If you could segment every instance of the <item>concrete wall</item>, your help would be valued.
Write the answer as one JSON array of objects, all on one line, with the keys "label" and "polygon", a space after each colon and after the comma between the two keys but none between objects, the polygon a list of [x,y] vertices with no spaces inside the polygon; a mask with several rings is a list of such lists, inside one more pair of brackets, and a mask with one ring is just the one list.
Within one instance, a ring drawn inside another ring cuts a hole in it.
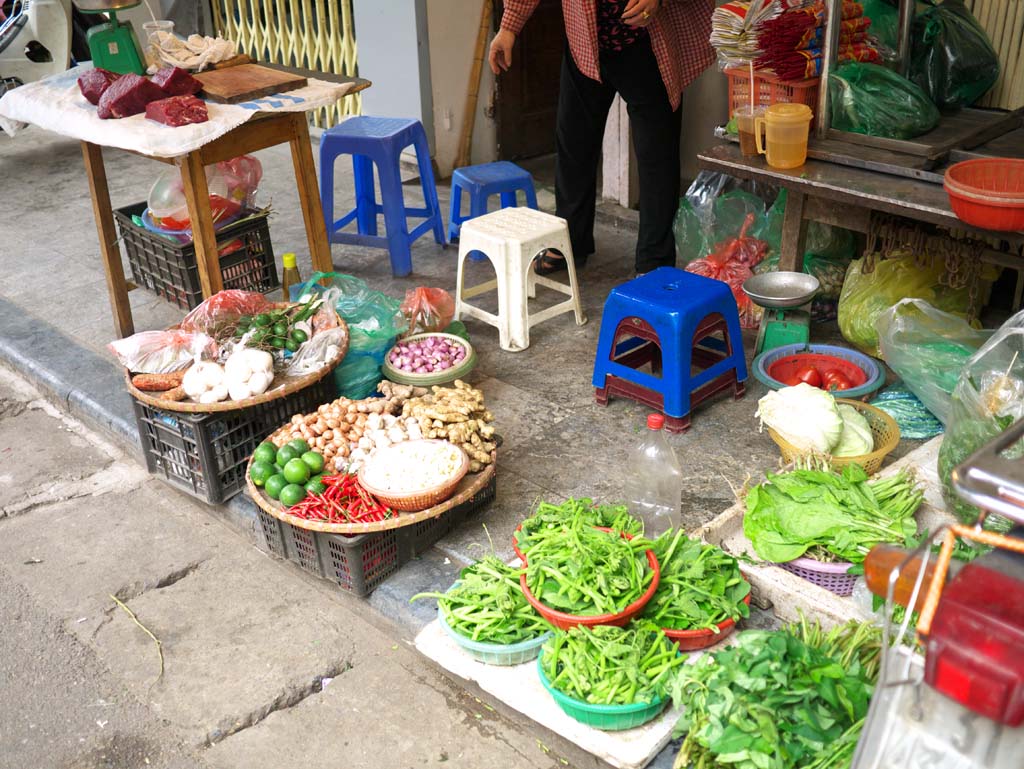
[{"label": "concrete wall", "polygon": [[681,151],[681,174],[685,184],[697,175],[696,155],[715,141],[713,133],[715,127],[726,123],[728,119],[728,95],[726,78],[718,69],[716,65],[711,66],[687,90],[684,95],[682,122]]},{"label": "concrete wall", "polygon": [[[441,178],[450,176],[457,155],[466,105],[466,99],[480,21],[482,0],[427,0],[427,27],[429,38],[430,77],[433,107],[434,157]],[[484,59],[475,114],[475,121],[472,144],[472,163],[494,161],[497,152],[496,129],[492,108],[495,88],[494,77]],[[487,46],[492,36],[489,27]],[[360,58],[363,49],[360,37]]]}]

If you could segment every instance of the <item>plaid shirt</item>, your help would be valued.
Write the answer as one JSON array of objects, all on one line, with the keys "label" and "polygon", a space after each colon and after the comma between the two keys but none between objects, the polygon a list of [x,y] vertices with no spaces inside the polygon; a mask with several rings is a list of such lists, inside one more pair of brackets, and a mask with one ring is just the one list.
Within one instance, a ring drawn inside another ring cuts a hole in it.
[{"label": "plaid shirt", "polygon": [[[652,46],[673,110],[679,107],[682,92],[714,59],[714,51],[709,42],[714,0],[663,0],[647,28]],[[577,67],[587,77],[600,81],[599,53],[596,4],[604,0],[562,0],[563,12],[569,46]],[[540,0],[505,0],[501,27],[518,36]]]}]

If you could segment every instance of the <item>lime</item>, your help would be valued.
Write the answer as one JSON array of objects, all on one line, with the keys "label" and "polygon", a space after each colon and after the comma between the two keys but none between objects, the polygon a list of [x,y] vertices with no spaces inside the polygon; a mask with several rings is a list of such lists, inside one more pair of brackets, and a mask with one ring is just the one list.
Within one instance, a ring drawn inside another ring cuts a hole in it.
[{"label": "lime", "polygon": [[323,469],[324,465],[324,459],[322,455],[315,451],[308,451],[301,454],[301,459],[309,468],[312,474],[320,473]]},{"label": "lime", "polygon": [[300,344],[308,340],[308,336],[304,330],[300,329],[295,329],[291,331],[290,336],[291,339]]},{"label": "lime", "polygon": [[296,452],[295,456],[299,456],[309,451],[310,451],[310,446],[304,439],[294,439],[285,444]]},{"label": "lime", "polygon": [[309,466],[301,459],[296,458],[289,461],[283,468],[283,474],[286,480],[291,484],[304,484],[309,480],[310,474]]},{"label": "lime", "polygon": [[302,486],[297,484],[288,484],[281,489],[279,499],[284,506],[290,507],[302,501],[307,495],[306,489]]},{"label": "lime", "polygon": [[265,462],[270,464],[274,464],[276,460],[277,450],[275,445],[270,442],[262,442],[256,449],[253,454],[253,462]]},{"label": "lime", "polygon": [[306,491],[310,493],[321,494],[325,492],[327,487],[319,480],[312,478],[305,485]]},{"label": "lime", "polygon": [[289,444],[283,447],[277,451],[276,463],[278,467],[283,468],[289,461],[298,457],[303,453],[295,448],[295,447]]},{"label": "lime", "polygon": [[273,347],[277,349],[283,349],[285,346],[285,340],[280,337],[271,337],[269,340],[269,344]]},{"label": "lime", "polygon": [[234,336],[240,338],[244,336],[247,332],[249,328],[242,326],[238,326],[235,331]]},{"label": "lime", "polygon": [[291,352],[297,352],[301,346],[300,344],[292,339],[286,339],[284,345],[285,349]]},{"label": "lime", "polygon": [[261,313],[254,318],[254,323],[259,326],[268,326],[272,324],[272,319],[269,315],[265,313]]},{"label": "lime", "polygon": [[286,337],[288,330],[288,325],[284,322],[278,322],[273,325],[272,329],[275,336],[282,337]]},{"label": "lime", "polygon": [[255,461],[251,464],[249,473],[251,479],[256,486],[263,486],[268,478],[272,476],[275,472],[274,466],[270,463],[265,461]]},{"label": "lime", "polygon": [[287,486],[287,482],[283,475],[276,473],[267,479],[264,486],[264,489],[268,496],[275,500],[279,498],[282,489]]}]

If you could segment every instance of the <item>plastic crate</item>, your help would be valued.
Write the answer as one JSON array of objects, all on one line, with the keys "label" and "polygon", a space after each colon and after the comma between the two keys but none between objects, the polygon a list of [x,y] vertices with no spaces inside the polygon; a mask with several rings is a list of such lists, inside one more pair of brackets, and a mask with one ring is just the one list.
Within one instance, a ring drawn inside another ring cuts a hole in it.
[{"label": "plastic crate", "polygon": [[745,68],[729,68],[724,71],[728,81],[728,95],[731,115],[739,107],[750,104],[752,88],[754,95],[754,104],[760,106],[768,106],[778,103],[791,103],[808,105],[814,112],[817,108],[817,103],[820,78],[812,78],[794,81],[786,81],[765,72],[754,70],[754,83],[751,87],[750,71]]},{"label": "plastic crate", "polygon": [[333,377],[329,374],[316,383],[282,398],[240,410],[207,414],[193,414],[160,410],[132,398],[140,439],[148,470],[175,486],[212,504],[221,503],[245,488],[245,473],[248,459],[258,444],[295,414],[312,411],[334,398]]},{"label": "plastic crate", "polygon": [[276,518],[258,508],[258,517],[265,551],[293,562],[305,571],[335,583],[343,589],[360,597],[365,596],[408,561],[426,551],[470,516],[494,499],[496,491],[496,473],[489,484],[472,497],[435,518],[404,527],[373,533],[350,536],[322,533],[299,528]]},{"label": "plastic crate", "polygon": [[[194,244],[180,244],[136,224],[131,217],[141,215],[148,205],[143,202],[115,210],[114,215],[130,268],[133,281],[184,309],[194,309],[203,299]],[[235,240],[242,240],[242,247],[219,259],[224,289],[240,289],[264,293],[280,285],[270,238],[267,215],[262,215],[224,226],[216,235],[219,250]]]}]

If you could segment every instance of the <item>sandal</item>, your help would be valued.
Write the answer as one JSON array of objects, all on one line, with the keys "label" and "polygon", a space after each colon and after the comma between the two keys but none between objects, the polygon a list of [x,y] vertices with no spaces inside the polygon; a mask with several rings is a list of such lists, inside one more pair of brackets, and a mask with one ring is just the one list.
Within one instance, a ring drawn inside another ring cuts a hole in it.
[{"label": "sandal", "polygon": [[[536,258],[534,265],[534,270],[537,275],[546,276],[567,271],[567,263],[565,257],[561,255],[558,251],[551,250],[547,250]],[[584,266],[586,260],[583,260],[575,263],[577,269]]]}]

